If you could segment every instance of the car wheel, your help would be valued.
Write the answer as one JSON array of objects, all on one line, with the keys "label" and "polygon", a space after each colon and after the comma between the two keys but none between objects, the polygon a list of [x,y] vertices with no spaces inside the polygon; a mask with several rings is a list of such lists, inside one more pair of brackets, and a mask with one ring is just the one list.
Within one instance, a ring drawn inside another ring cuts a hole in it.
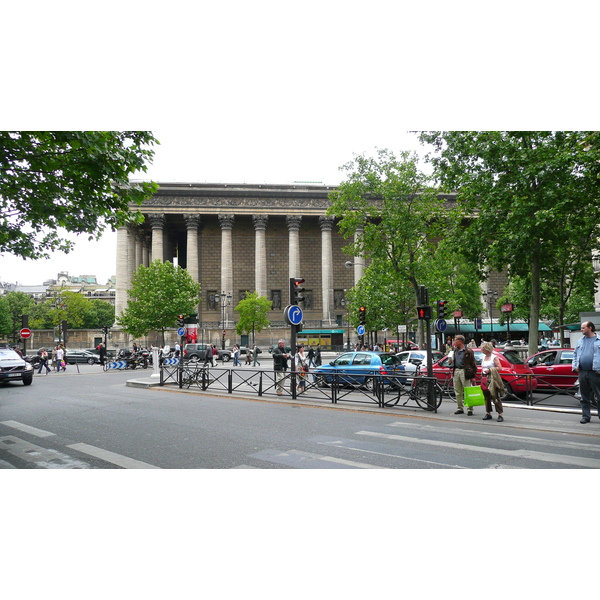
[{"label": "car wheel", "polygon": [[508,400],[515,395],[513,389],[510,384],[505,381],[503,381],[506,392],[505,395],[501,398],[499,399],[503,402],[504,402]]},{"label": "car wheel", "polygon": [[95,363],[96,362],[94,358],[89,358],[88,357],[87,362],[90,365],[94,365]]},{"label": "car wheel", "polygon": [[328,387],[328,385],[324,376],[320,375],[317,375],[316,378],[317,387],[322,388]]},{"label": "car wheel", "polygon": [[189,357],[189,362],[192,363],[197,363],[199,361],[199,357],[197,355],[193,355]]},{"label": "car wheel", "polygon": [[33,377],[29,377],[31,378],[25,378],[22,380],[24,385],[31,385],[33,380]]},{"label": "car wheel", "polygon": [[222,361],[225,362],[229,362],[231,360],[231,356],[226,354],[225,353],[222,357]]},{"label": "car wheel", "polygon": [[370,377],[366,377],[364,380],[363,384],[367,391],[372,392],[374,391],[374,379]]}]

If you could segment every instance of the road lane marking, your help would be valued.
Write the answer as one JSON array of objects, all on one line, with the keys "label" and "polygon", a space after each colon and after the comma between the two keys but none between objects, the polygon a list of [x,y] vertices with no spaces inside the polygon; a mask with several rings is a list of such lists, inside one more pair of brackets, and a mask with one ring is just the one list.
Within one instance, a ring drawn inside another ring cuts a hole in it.
[{"label": "road lane marking", "polygon": [[72,457],[56,450],[41,447],[14,436],[5,436],[0,438],[0,449],[24,461],[31,463],[35,463],[39,468],[54,469],[86,469],[91,468],[89,464],[81,460]]},{"label": "road lane marking", "polygon": [[159,467],[140,461],[90,445],[83,443],[79,443],[75,444],[69,445],[67,447],[83,453],[127,469],[161,469]]},{"label": "road lane marking", "polygon": [[[419,431],[425,431],[440,432],[447,434],[450,432],[492,438],[503,439],[511,441],[517,440],[533,444],[542,445],[548,445],[549,443],[554,447],[559,447],[567,449],[576,449],[596,452],[600,452],[600,446],[596,443],[592,444],[580,442],[547,440],[547,439],[537,437],[513,435],[494,431],[487,431],[463,429],[451,428],[429,425],[418,425],[410,423],[398,422],[387,424],[392,427],[400,427],[413,428]],[[557,433],[550,430],[548,433]]]},{"label": "road lane marking", "polygon": [[523,450],[507,450],[495,448],[488,448],[457,443],[434,440],[427,440],[406,436],[365,431],[360,431],[356,434],[404,442],[422,444],[472,452],[478,452],[492,454],[496,456],[508,456],[512,458],[519,458],[547,462],[564,464],[581,467],[592,468],[596,469],[600,468],[600,460],[596,459],[533,451]]},{"label": "road lane marking", "polygon": [[54,436],[57,434],[40,429],[20,423],[16,421],[9,420],[0,422],[0,424],[4,425],[41,438]]},{"label": "road lane marking", "polygon": [[306,468],[310,469],[329,468],[335,465],[334,469],[337,468],[382,469],[386,467],[342,459],[336,457],[316,454],[297,450],[281,451],[268,449],[248,455],[252,458],[286,465],[295,468]]}]

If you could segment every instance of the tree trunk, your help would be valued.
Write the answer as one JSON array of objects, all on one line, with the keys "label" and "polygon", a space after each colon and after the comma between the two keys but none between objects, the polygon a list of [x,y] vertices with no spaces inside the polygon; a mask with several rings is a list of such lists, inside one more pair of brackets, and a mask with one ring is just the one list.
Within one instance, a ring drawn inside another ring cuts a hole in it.
[{"label": "tree trunk", "polygon": [[529,346],[528,350],[529,356],[537,353],[538,349],[539,326],[540,304],[540,257],[536,252],[532,258],[531,269],[531,298],[530,313],[529,336]]}]

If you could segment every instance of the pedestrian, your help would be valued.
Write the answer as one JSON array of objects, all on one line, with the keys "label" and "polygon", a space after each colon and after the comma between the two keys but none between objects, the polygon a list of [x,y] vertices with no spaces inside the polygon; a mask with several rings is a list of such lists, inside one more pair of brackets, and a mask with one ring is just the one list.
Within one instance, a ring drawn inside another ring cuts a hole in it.
[{"label": "pedestrian", "polygon": [[[600,339],[597,335],[594,323],[589,320],[581,324],[581,330],[583,337],[579,339],[576,345],[572,366],[572,370],[578,374],[580,401],[582,412],[582,416],[580,423],[585,424],[591,422],[591,403],[594,398],[600,398]],[[600,417],[600,406],[598,414]]]},{"label": "pedestrian", "polygon": [[248,347],[247,346],[246,351],[245,365],[251,365],[253,357],[253,350]]},{"label": "pedestrian", "polygon": [[[473,350],[465,345],[465,340],[464,335],[460,334],[455,336],[454,341],[454,349],[453,354],[450,360],[453,370],[453,381],[457,404],[457,409],[454,414],[464,414],[464,388],[472,386],[472,379],[476,376],[477,368],[474,355]],[[473,407],[468,407],[467,416],[473,416]]]},{"label": "pedestrian", "polygon": [[449,338],[446,342],[444,352],[446,356],[451,352],[452,348],[452,344],[450,339]]},{"label": "pedestrian", "polygon": [[233,362],[233,366],[241,366],[241,364],[239,361],[240,347],[236,344],[235,344],[232,351]]},{"label": "pedestrian", "polygon": [[313,347],[312,344],[309,348],[307,355],[309,363],[308,366],[311,367],[316,367],[316,365],[314,361],[315,357],[315,352]]},{"label": "pedestrian", "polygon": [[273,365],[275,377],[275,383],[277,391],[277,395],[283,395],[284,383],[288,366],[288,361],[289,355],[286,351],[284,338],[278,341],[278,346],[272,351],[273,361]]},{"label": "pedestrian", "polygon": [[215,345],[213,345],[212,350],[212,365],[213,367],[217,367],[218,351],[217,346]]},{"label": "pedestrian", "polygon": [[63,369],[66,370],[66,364],[64,361],[64,350],[61,343],[56,348],[55,354],[56,368],[57,372],[60,372],[61,368],[65,368]]},{"label": "pedestrian", "polygon": [[98,347],[100,358],[100,362],[102,366],[104,366],[106,359],[106,353],[107,355],[105,343],[101,342]]},{"label": "pedestrian", "polygon": [[486,414],[482,420],[488,420],[492,419],[492,400],[498,415],[497,422],[503,422],[503,408],[501,398],[505,392],[504,385],[499,373],[501,366],[499,358],[493,355],[493,346],[488,342],[484,342],[481,347],[484,357],[481,364],[482,368],[482,375],[484,375],[481,386],[484,394],[486,405]]},{"label": "pedestrian", "polygon": [[320,345],[318,345],[315,352],[315,365],[317,366],[321,366],[322,362],[321,355],[321,350]]},{"label": "pedestrian", "polygon": [[295,370],[297,374],[297,390],[300,395],[306,391],[306,378],[309,371],[308,362],[308,358],[304,350],[304,346],[299,344],[295,357]]},{"label": "pedestrian", "polygon": [[133,353],[137,353],[138,349],[138,347],[136,343],[134,342],[133,341],[132,348]]},{"label": "pedestrian", "polygon": [[[174,356],[175,358],[179,358],[181,349],[181,347],[178,341],[176,341],[175,346],[175,352]],[[134,352],[136,351],[135,349]],[[135,345],[134,346],[135,348]]]},{"label": "pedestrian", "polygon": [[49,356],[45,348],[41,348],[40,355],[40,364],[38,372],[39,375],[44,367],[46,368],[46,374],[47,374],[52,371],[51,370],[48,366],[48,360]]},{"label": "pedestrian", "polygon": [[252,355],[253,353],[253,366],[257,366],[256,365],[260,366],[260,363],[258,359],[258,354],[262,352],[261,351],[259,347],[255,344],[254,343]]},{"label": "pedestrian", "polygon": [[205,358],[203,367],[204,366],[205,368],[209,362],[211,366],[213,366],[213,353],[212,351],[213,349],[211,344],[208,344],[206,350]]},{"label": "pedestrian", "polygon": [[475,338],[472,338],[467,345],[468,347],[472,349],[477,347],[477,345],[474,339]]}]

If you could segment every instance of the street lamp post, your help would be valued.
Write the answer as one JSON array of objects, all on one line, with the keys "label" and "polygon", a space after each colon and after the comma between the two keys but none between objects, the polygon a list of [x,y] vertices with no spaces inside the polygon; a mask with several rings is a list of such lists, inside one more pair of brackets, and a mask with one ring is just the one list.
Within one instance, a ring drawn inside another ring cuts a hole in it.
[{"label": "street lamp post", "polygon": [[226,307],[230,305],[232,301],[232,293],[227,294],[223,291],[220,295],[216,294],[211,298],[215,303],[220,305],[221,309],[221,320],[220,324],[222,329],[222,350],[226,349],[225,348],[225,334],[226,320],[225,315]]},{"label": "street lamp post", "polygon": [[[346,310],[346,314],[347,336],[347,350],[350,350],[350,328],[349,313],[347,309]],[[341,304],[345,309],[347,303],[345,297],[341,300]],[[346,292],[346,290],[343,291]]]},{"label": "street lamp post", "polygon": [[493,308],[494,300],[497,300],[499,295],[497,291],[487,290],[482,293],[485,299],[488,306],[488,311],[490,319],[491,339],[493,339]]}]

